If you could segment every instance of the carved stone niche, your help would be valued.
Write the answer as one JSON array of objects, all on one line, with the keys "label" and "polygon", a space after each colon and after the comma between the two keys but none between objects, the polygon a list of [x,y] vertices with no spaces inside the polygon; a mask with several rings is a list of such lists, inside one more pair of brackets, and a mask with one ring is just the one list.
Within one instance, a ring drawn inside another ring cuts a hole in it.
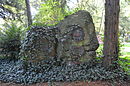
[{"label": "carved stone niche", "polygon": [[87,11],[81,10],[77,12],[71,15],[70,15],[60,22],[57,26],[59,28],[60,32],[59,32],[57,37],[58,41],[57,55],[59,59],[61,59],[66,63],[80,63],[87,62],[96,57],[96,52],[95,52],[99,45],[98,42],[95,31],[95,29],[91,16]]},{"label": "carved stone niche", "polygon": [[82,28],[78,26],[75,26],[74,29],[76,29],[72,31],[72,40],[76,42],[80,42],[80,41],[84,40],[84,32]]}]

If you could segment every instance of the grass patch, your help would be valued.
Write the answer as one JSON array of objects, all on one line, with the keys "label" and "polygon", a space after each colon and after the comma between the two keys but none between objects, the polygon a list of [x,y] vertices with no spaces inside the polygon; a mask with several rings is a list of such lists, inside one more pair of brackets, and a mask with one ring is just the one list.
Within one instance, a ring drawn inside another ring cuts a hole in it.
[{"label": "grass patch", "polygon": [[119,61],[118,61],[121,67],[125,70],[128,75],[130,75],[130,57],[128,56],[127,56],[123,55],[125,56],[120,56],[119,59]]},{"label": "grass patch", "polygon": [[130,58],[130,52],[123,52],[121,53],[123,57],[124,55],[126,58],[126,56]]},{"label": "grass patch", "polygon": [[[120,65],[129,76],[130,74],[130,51],[124,51],[124,49],[130,47],[130,44],[125,43],[127,44],[122,44],[122,46],[120,48],[121,52],[120,53],[121,55],[119,57],[119,61],[118,62]],[[102,51],[103,49],[103,44],[100,44],[100,45],[96,52],[97,52],[97,59],[101,59],[99,57],[103,55]]]},{"label": "grass patch", "polygon": [[128,75],[130,75],[130,51],[124,51],[125,48],[129,48],[130,46],[130,44],[123,44],[123,46],[121,48],[121,56],[119,56],[119,63],[121,67],[125,70]]},{"label": "grass patch", "polygon": [[123,47],[130,47],[130,44],[123,44]]}]

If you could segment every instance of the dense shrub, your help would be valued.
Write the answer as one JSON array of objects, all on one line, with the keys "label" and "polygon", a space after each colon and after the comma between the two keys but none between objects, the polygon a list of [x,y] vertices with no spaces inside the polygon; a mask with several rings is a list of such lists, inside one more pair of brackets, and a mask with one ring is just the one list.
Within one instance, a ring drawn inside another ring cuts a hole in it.
[{"label": "dense shrub", "polygon": [[0,40],[0,49],[1,57],[6,57],[12,59],[16,59],[20,50],[21,38],[22,31],[21,26],[18,26],[14,24],[9,24],[11,25],[7,24],[6,25],[1,31]]}]

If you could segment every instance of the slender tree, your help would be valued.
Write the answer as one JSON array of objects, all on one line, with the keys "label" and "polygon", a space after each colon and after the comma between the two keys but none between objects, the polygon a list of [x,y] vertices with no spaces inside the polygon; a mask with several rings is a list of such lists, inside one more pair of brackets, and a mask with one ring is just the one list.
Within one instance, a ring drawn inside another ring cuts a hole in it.
[{"label": "slender tree", "polygon": [[32,18],[31,13],[29,0],[25,0],[27,12],[28,24],[29,27],[32,23]]},{"label": "slender tree", "polygon": [[67,1],[65,0],[53,0],[59,2],[60,4],[58,7],[62,9],[61,11],[64,13],[65,13],[65,10],[64,10],[67,3]]},{"label": "slender tree", "polygon": [[103,47],[104,60],[103,62],[105,67],[107,67],[113,64],[115,64],[115,63],[118,59],[118,51],[119,53],[118,46],[118,34],[119,26],[118,28],[119,24],[119,12],[120,8],[119,1],[121,0],[105,0],[105,24],[104,39],[104,49]]}]

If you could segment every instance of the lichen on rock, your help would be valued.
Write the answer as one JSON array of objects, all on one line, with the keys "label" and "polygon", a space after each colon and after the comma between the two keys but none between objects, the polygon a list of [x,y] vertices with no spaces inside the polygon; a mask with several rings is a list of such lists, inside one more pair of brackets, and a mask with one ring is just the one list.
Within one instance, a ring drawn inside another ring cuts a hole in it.
[{"label": "lichen on rock", "polygon": [[99,45],[98,42],[95,31],[95,29],[91,15],[90,16],[89,12],[82,10],[79,11],[73,14],[68,16],[57,25],[57,26],[59,29],[60,30],[58,40],[59,40],[57,52],[58,54],[58,58],[63,59],[65,62],[70,61],[74,62],[77,61],[82,62],[86,62],[94,58],[95,56],[96,58],[96,52],[95,52]]},{"label": "lichen on rock", "polygon": [[55,58],[59,60],[59,59],[66,63],[67,62],[76,63],[80,62],[79,63],[87,62],[91,60],[96,57],[96,52],[95,52],[99,45],[98,42],[95,31],[95,29],[91,15],[90,16],[89,12],[82,10],[79,11],[69,16],[68,16],[55,26],[49,27],[33,27],[29,30],[25,39],[23,42],[21,52],[26,57],[28,57],[28,61],[33,62],[37,62],[50,59],[54,59]]}]

